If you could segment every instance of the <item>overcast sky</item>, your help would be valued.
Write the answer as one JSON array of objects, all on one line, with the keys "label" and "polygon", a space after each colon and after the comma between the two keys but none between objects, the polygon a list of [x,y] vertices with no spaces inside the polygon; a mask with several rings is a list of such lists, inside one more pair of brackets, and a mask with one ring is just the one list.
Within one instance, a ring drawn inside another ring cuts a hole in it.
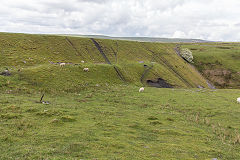
[{"label": "overcast sky", "polygon": [[181,38],[197,38],[209,40],[230,41],[240,41],[240,0],[0,0],[0,32],[42,33],[86,34],[97,34],[113,36],[139,36],[158,37]]}]

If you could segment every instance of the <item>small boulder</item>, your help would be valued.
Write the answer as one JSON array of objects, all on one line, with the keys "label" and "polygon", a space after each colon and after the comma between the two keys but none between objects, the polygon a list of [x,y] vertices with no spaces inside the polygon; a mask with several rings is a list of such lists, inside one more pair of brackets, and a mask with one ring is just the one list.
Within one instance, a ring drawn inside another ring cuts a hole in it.
[{"label": "small boulder", "polygon": [[0,74],[1,75],[6,76],[10,76],[11,74],[9,70],[5,70],[1,73]]},{"label": "small boulder", "polygon": [[205,88],[204,87],[200,85],[196,86],[201,89]]},{"label": "small boulder", "polygon": [[51,103],[48,101],[43,101],[40,103],[48,105]]}]

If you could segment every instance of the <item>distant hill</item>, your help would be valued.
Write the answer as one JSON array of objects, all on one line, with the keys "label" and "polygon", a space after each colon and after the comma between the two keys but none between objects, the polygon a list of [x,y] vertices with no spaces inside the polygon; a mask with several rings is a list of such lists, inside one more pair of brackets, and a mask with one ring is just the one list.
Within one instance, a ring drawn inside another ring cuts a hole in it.
[{"label": "distant hill", "polygon": [[197,43],[212,42],[210,41],[198,39],[190,39],[174,38],[163,38],[147,37],[113,37],[101,35],[66,35],[68,36],[85,37],[90,38],[105,39],[122,40],[134,41],[145,42],[154,42],[171,43]]}]

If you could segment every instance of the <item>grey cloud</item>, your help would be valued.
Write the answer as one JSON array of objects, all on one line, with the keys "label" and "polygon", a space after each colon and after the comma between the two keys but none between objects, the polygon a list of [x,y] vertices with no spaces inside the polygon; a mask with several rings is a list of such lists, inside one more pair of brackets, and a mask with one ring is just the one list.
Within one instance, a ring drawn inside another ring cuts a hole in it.
[{"label": "grey cloud", "polygon": [[235,23],[237,24],[233,24],[235,25],[233,26],[240,27],[240,23]]},{"label": "grey cloud", "polygon": [[147,36],[162,37],[199,38],[204,38],[210,40],[226,40],[235,41],[239,40],[238,36],[236,32],[240,33],[240,25],[238,19],[240,5],[240,1],[236,0],[176,0],[120,0],[67,0],[37,0],[9,0],[1,2],[0,11],[0,20],[6,23],[1,23],[0,27],[0,31],[19,32],[53,33],[103,34],[115,36]]}]

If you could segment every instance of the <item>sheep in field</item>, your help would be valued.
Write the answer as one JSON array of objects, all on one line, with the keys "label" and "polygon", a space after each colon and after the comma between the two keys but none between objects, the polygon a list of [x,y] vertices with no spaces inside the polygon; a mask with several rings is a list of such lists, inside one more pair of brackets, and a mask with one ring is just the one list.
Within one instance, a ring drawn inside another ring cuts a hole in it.
[{"label": "sheep in field", "polygon": [[89,68],[84,68],[83,71],[88,72],[89,70]]},{"label": "sheep in field", "polygon": [[240,105],[240,97],[237,98],[237,103],[239,103]]},{"label": "sheep in field", "polygon": [[144,87],[141,87],[139,90],[139,92],[143,92],[144,91]]},{"label": "sheep in field", "polygon": [[84,63],[83,59],[81,62],[82,63]]},{"label": "sheep in field", "polygon": [[60,63],[60,66],[65,66],[67,64],[65,63]]}]

